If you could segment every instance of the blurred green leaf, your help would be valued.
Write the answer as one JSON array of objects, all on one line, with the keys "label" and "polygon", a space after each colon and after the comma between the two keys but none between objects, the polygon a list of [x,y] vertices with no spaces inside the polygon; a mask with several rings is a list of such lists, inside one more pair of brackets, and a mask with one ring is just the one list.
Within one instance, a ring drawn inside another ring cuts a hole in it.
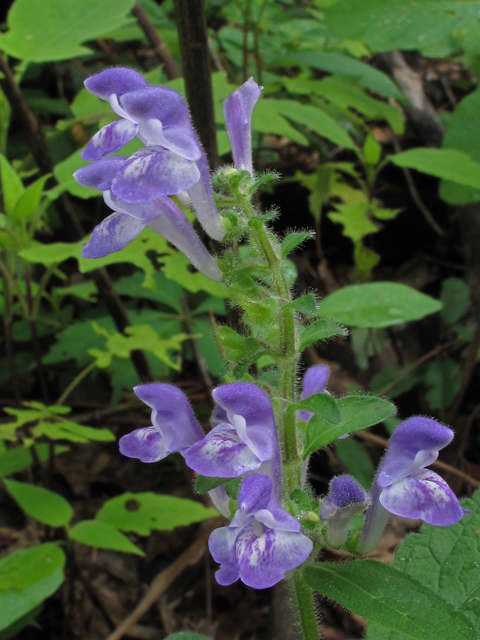
[{"label": "blurred green leaf", "polygon": [[73,516],[73,510],[69,503],[60,495],[42,487],[38,487],[28,483],[19,482],[14,480],[5,480],[3,481],[9,492],[23,510],[30,516],[43,523],[53,527],[67,526]]},{"label": "blurred green leaf", "polygon": [[480,162],[476,162],[466,153],[453,149],[441,148],[443,149],[416,148],[394,155],[390,156],[390,160],[398,166],[412,169],[463,185],[480,189]]},{"label": "blurred green leaf", "polygon": [[441,312],[442,320],[447,324],[453,324],[459,320],[466,312],[470,304],[470,290],[465,281],[458,278],[447,278],[442,283],[442,287],[440,299],[443,305]]},{"label": "blurred green leaf", "polygon": [[346,467],[348,472],[368,491],[372,484],[375,473],[375,469],[371,459],[368,453],[362,445],[362,444],[353,438],[348,438],[337,441],[335,448],[337,455]]},{"label": "blurred green leaf", "polygon": [[73,527],[69,532],[69,538],[78,542],[93,547],[112,550],[143,556],[146,555],[124,535],[115,528],[107,523],[96,520],[85,520]]},{"label": "blurred green leaf", "polygon": [[24,187],[22,181],[5,156],[0,153],[0,177],[3,200],[5,211],[8,215],[12,215],[17,201],[24,191]]}]

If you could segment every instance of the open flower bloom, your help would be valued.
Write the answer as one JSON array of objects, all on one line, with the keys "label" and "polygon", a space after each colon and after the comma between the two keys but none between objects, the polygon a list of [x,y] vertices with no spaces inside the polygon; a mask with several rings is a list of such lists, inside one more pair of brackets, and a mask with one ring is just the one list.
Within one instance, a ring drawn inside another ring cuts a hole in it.
[{"label": "open flower bloom", "polygon": [[224,101],[223,108],[226,126],[230,141],[235,165],[236,169],[252,171],[251,121],[253,110],[264,88],[260,86],[251,78],[236,90]]},{"label": "open flower bloom", "polygon": [[370,503],[370,498],[368,494],[351,475],[344,475],[334,477],[330,483],[328,495],[323,502],[320,511],[320,519],[330,522],[327,536],[328,544],[336,549],[343,545],[346,539],[348,531],[348,525],[353,516],[357,513],[364,511]]},{"label": "open flower bloom", "polygon": [[[138,398],[152,409],[152,426],[137,429],[121,438],[119,443],[120,453],[130,458],[135,458],[147,463],[152,463],[160,461],[172,453],[183,453],[193,444],[204,437],[204,433],[194,414],[189,402],[184,393],[173,385],[162,383],[155,383],[136,386],[134,391]],[[209,492],[210,497],[218,510],[225,516],[229,516],[229,497],[223,487],[218,487]]]},{"label": "open flower bloom", "polygon": [[452,430],[432,419],[416,416],[398,425],[391,438],[387,452],[380,465],[372,489],[372,505],[367,514],[365,525],[360,541],[360,550],[368,551],[376,546],[388,518],[389,512],[399,516],[415,519],[420,519],[429,524],[439,526],[448,526],[456,523],[469,511],[462,508],[457,498],[446,482],[437,473],[425,468],[438,458],[438,452],[452,441],[454,435]]},{"label": "open flower bloom", "polygon": [[215,561],[222,565],[215,575],[218,583],[225,586],[231,584],[240,578],[246,585],[258,589],[268,588],[281,581],[284,577],[286,572],[299,566],[307,559],[313,548],[313,542],[301,533],[301,524],[277,503],[273,497],[273,488],[271,479],[263,475],[251,475],[244,479],[239,494],[238,509],[229,526],[217,529],[211,535],[209,541],[209,549]]},{"label": "open flower bloom", "polygon": [[120,149],[136,136],[145,144],[145,148],[133,154],[118,171],[112,180],[111,189],[115,196],[132,204],[143,204],[164,195],[176,195],[186,191],[195,209],[198,218],[207,233],[213,238],[220,241],[226,233],[215,205],[206,157],[191,123],[187,105],[181,95],[169,88],[149,85],[139,73],[126,68],[113,68],[102,72],[85,80],[85,87],[97,96],[108,101],[121,119],[103,128],[93,137],[82,154],[83,159],[98,160]]},{"label": "open flower bloom", "polygon": [[222,277],[215,258],[208,252],[193,227],[179,207],[169,197],[161,196],[143,204],[132,204],[116,197],[111,190],[113,178],[126,161],[125,157],[118,156],[100,160],[77,171],[74,175],[78,182],[85,186],[102,190],[105,202],[114,212],[94,228],[91,238],[82,251],[83,258],[101,258],[113,252],[122,250],[126,245],[139,235],[146,226],[154,230],[186,255],[194,266],[207,277],[213,280],[220,281]]},{"label": "open flower bloom", "polygon": [[199,474],[211,477],[234,478],[259,470],[271,476],[275,484],[276,493],[280,486],[280,452],[274,420],[273,408],[270,400],[266,393],[254,384],[238,382],[221,386],[214,389],[212,395],[219,408],[214,411],[214,421],[216,425],[206,437],[189,448],[185,454],[186,464]]}]

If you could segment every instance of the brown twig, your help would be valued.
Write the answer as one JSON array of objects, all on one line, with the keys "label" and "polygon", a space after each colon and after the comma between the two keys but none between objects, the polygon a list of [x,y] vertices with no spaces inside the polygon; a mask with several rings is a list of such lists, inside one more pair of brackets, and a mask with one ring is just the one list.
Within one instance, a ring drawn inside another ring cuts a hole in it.
[{"label": "brown twig", "polygon": [[201,558],[205,551],[208,538],[212,530],[223,524],[223,520],[219,518],[209,522],[209,526],[202,527],[201,531],[193,544],[168,567],[159,573],[153,581],[148,591],[129,616],[110,634],[106,640],[120,640],[128,631],[150,608],[166,590],[170,585],[182,572],[187,567],[196,564]]},{"label": "brown twig", "polygon": [[140,27],[148,40],[153,47],[161,64],[164,65],[166,75],[170,79],[174,79],[180,77],[181,75],[179,67],[171,55],[166,44],[163,42],[154,26],[139,3],[137,2],[132,10],[132,13],[135,17]]},{"label": "brown twig", "polygon": [[447,417],[447,421],[450,425],[454,423],[466,392],[477,361],[477,356],[480,346],[480,320],[477,324],[472,340],[469,345],[465,362],[462,368],[462,378],[460,388],[453,402]]},{"label": "brown twig", "polygon": [[[438,460],[433,462],[431,466],[438,468],[457,476],[468,482],[475,487],[480,487],[480,482],[466,473],[444,462]],[[351,434],[361,439],[375,443],[386,448],[388,445],[388,440],[367,431],[359,431]]]}]

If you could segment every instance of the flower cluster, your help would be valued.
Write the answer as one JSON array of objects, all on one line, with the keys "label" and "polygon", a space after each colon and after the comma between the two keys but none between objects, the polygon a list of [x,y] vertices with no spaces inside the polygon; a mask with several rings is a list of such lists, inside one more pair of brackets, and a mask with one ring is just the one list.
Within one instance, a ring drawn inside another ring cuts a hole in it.
[{"label": "flower cluster", "polygon": [[[120,119],[104,127],[92,138],[82,154],[83,159],[94,162],[75,172],[74,177],[82,185],[102,191],[106,203],[114,212],[95,228],[82,253],[85,258],[98,258],[122,249],[147,226],[157,232],[184,253],[198,270],[213,280],[221,280],[221,274],[215,259],[207,250],[183,212],[169,196],[176,195],[182,202],[191,202],[201,225],[209,236],[219,241],[225,236],[225,229],[215,205],[206,156],[191,123],[188,108],[180,94],[168,88],[149,85],[142,75],[128,68],[116,68],[103,71],[85,80],[85,87],[97,97],[108,101]],[[135,137],[146,146],[129,156],[113,155]]]}]

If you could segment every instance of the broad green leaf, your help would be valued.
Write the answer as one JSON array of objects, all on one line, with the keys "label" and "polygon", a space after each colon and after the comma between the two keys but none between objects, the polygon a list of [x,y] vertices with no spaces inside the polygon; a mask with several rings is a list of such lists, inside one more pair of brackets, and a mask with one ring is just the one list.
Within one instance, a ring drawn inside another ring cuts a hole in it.
[{"label": "broad green leaf", "polygon": [[419,319],[436,312],[442,308],[441,302],[410,287],[402,284],[391,282],[379,282],[347,286],[326,296],[320,303],[320,314],[329,316],[346,325],[354,327],[377,328],[386,327]]},{"label": "broad green leaf", "polygon": [[307,138],[299,131],[293,127],[289,123],[279,112],[275,100],[265,100],[258,101],[253,112],[252,121],[252,130],[263,133],[277,135],[281,137],[285,137],[301,145],[308,146],[309,142]]},{"label": "broad green leaf", "polygon": [[476,0],[388,0],[367,0],[353,4],[350,0],[340,0],[327,10],[326,19],[327,25],[334,33],[343,38],[362,41],[370,50],[382,52],[396,49],[405,50],[419,50],[429,57],[444,57],[457,50],[451,33],[471,23],[480,28],[479,17],[480,3]]},{"label": "broad green leaf", "polygon": [[396,413],[395,405],[385,399],[373,396],[349,395],[335,400],[340,414],[340,420],[336,422],[332,421],[329,416],[320,411],[310,419],[308,426],[304,457],[316,450],[333,442],[341,436],[373,426]]},{"label": "broad green leaf", "polygon": [[0,35],[0,48],[13,57],[34,62],[59,61],[91,54],[91,50],[80,45],[84,42],[94,40],[112,30],[129,23],[128,12],[133,8],[134,0],[104,0],[100,3],[96,0],[85,0],[81,3],[62,0],[16,0],[8,14],[8,32]]},{"label": "broad green leaf", "polygon": [[418,580],[394,567],[372,560],[358,560],[342,564],[318,563],[306,569],[304,575],[306,582],[317,592],[337,602],[357,615],[361,616],[387,630],[399,631],[412,640],[437,640],[444,638],[450,640],[477,640],[478,636],[475,627],[466,616],[447,600]]},{"label": "broad green leaf", "polygon": [[192,331],[197,336],[195,339],[197,343],[200,355],[208,369],[215,377],[222,378],[226,374],[227,368],[224,359],[220,353],[219,346],[215,338],[214,331],[210,319],[192,318]]},{"label": "broad green leaf", "polygon": [[293,121],[308,127],[315,133],[340,146],[350,149],[355,149],[355,144],[347,132],[343,129],[326,113],[320,109],[312,105],[305,104],[292,100],[275,100],[275,107],[280,114]]},{"label": "broad green leaf", "polygon": [[441,312],[442,320],[447,324],[455,324],[467,310],[470,303],[470,289],[463,279],[453,278],[448,278],[442,282],[442,287],[440,299],[443,305]]},{"label": "broad green leaf", "polygon": [[[337,336],[345,337],[347,333],[346,329],[333,319],[327,318],[321,318],[308,325],[301,335],[300,340],[300,349],[301,351],[309,345],[322,340]],[[321,307],[322,311],[323,314],[323,307]],[[325,314],[330,316],[330,313]]]},{"label": "broad green leaf", "polygon": [[[466,515],[457,524],[446,527],[439,527],[423,524],[419,533],[408,535],[396,551],[393,567],[404,574],[413,577],[428,589],[438,594],[457,610],[459,616],[466,615],[474,625],[478,625],[480,618],[480,573],[478,569],[480,562],[480,492],[476,491],[472,499],[462,499],[462,506],[472,511],[472,515]],[[385,635],[385,629],[372,622],[367,629],[367,640],[406,640],[407,636],[403,633],[393,632],[389,635]],[[439,634],[439,638],[450,638],[447,632]]]},{"label": "broad green leaf", "polygon": [[130,531],[146,536],[153,530],[171,530],[178,526],[183,526],[217,516],[218,512],[214,509],[205,507],[203,504],[187,499],[164,495],[158,495],[151,492],[144,493],[125,493],[106,502],[96,516],[97,520],[108,524],[123,531]]},{"label": "broad green leaf", "polygon": [[75,243],[63,243],[59,242],[50,244],[44,244],[38,243],[30,248],[22,250],[19,254],[23,259],[29,262],[42,264],[47,267],[59,264],[68,259],[74,257],[79,259],[82,248],[86,239]]},{"label": "broad green leaf", "polygon": [[230,295],[227,288],[219,282],[211,280],[199,272],[193,273],[190,271],[191,265],[187,257],[182,252],[176,252],[168,256],[162,257],[161,261],[163,264],[162,271],[165,276],[181,285],[183,288],[192,293],[196,293],[200,291],[205,291],[211,295],[220,298],[228,298]]},{"label": "broad green leaf", "polygon": [[4,484],[9,492],[19,505],[28,515],[45,524],[55,527],[59,527],[67,525],[73,516],[73,510],[69,503],[60,495],[42,487],[38,487],[28,483],[19,482],[14,480],[4,480]]},{"label": "broad green leaf", "polygon": [[318,311],[319,304],[314,294],[310,293],[304,295],[297,298],[291,302],[286,304],[283,308],[291,308],[307,317],[317,315]]},{"label": "broad green leaf", "polygon": [[71,105],[71,110],[75,118],[88,121],[96,121],[106,117],[110,117],[114,118],[115,116],[108,101],[102,100],[90,92],[86,88],[82,88],[76,95],[72,104]]},{"label": "broad green leaf", "polygon": [[63,569],[66,559],[64,553],[56,543],[46,543],[36,547],[14,551],[0,561],[0,629],[4,629],[36,607],[57,590],[64,580]]},{"label": "broad green leaf", "polygon": [[371,204],[366,202],[351,204],[334,204],[336,211],[329,212],[328,216],[332,221],[343,225],[343,235],[350,238],[355,242],[370,234],[378,232],[379,228],[371,219],[371,214],[373,214],[373,208]]},{"label": "broad green leaf", "polygon": [[222,485],[226,482],[226,478],[216,477],[208,477],[200,475],[197,475],[195,482],[195,491],[200,494],[204,494]]},{"label": "broad green leaf", "polygon": [[26,188],[24,192],[20,196],[16,202],[12,215],[12,219],[17,223],[22,224],[28,224],[32,219],[39,208],[44,186],[49,177],[48,175],[40,178]]},{"label": "broad green leaf", "polygon": [[375,469],[371,459],[368,453],[361,443],[353,438],[338,440],[335,447],[336,454],[346,467],[348,473],[352,475],[366,490],[370,490],[375,474]]},{"label": "broad green leaf", "polygon": [[[82,167],[87,166],[89,162],[81,158],[82,149],[79,149],[70,156],[55,166],[54,171],[54,175],[58,182],[62,191],[67,190],[70,194],[80,198],[85,199],[96,197],[100,195],[99,191],[85,187],[77,183],[73,177],[73,173]],[[1,37],[0,39],[0,48],[1,46]]]},{"label": "broad green leaf", "polygon": [[338,425],[342,422],[342,418],[340,412],[337,402],[332,396],[326,393],[316,393],[303,400],[302,401],[291,406],[290,409],[311,411],[311,412],[322,417],[322,419],[332,424]]},{"label": "broad green leaf", "polygon": [[86,443],[91,441],[106,442],[111,442],[116,440],[115,436],[109,429],[88,427],[68,420],[63,420],[54,422],[47,420],[40,420],[36,426],[32,428],[32,435],[37,438],[44,436],[52,440],[66,440],[71,442]]},{"label": "broad green leaf", "polygon": [[432,410],[443,410],[450,406],[459,390],[461,383],[461,366],[451,358],[439,358],[428,365],[425,375],[425,383],[429,388],[425,397],[429,405]]},{"label": "broad green leaf", "polygon": [[303,51],[289,54],[284,58],[275,61],[275,66],[300,65],[305,65],[332,74],[336,74],[352,78],[363,87],[370,89],[383,96],[394,98],[401,102],[405,102],[405,97],[392,80],[384,73],[371,66],[346,55],[338,53],[330,53],[319,51]]},{"label": "broad green leaf", "polygon": [[284,237],[281,244],[281,252],[283,259],[292,251],[306,240],[312,238],[312,232],[293,232]]},{"label": "broad green leaf", "polygon": [[22,181],[5,156],[0,153],[0,182],[5,212],[8,216],[13,214],[17,200],[21,196],[24,191],[24,189]]},{"label": "broad green leaf", "polygon": [[118,294],[138,298],[150,300],[164,304],[173,309],[179,313],[183,313],[181,304],[181,300],[183,293],[182,288],[175,282],[167,277],[160,271],[155,272],[153,280],[152,287],[148,287],[143,286],[143,278],[141,272],[136,271],[133,275],[119,279],[115,283],[115,289]]},{"label": "broad green leaf", "polygon": [[242,336],[233,329],[226,326],[220,326],[216,334],[217,340],[221,348],[224,349],[226,359],[232,362],[237,362],[246,358],[250,358],[259,352],[262,348],[261,344],[255,338]]},{"label": "broad green leaf", "polygon": [[11,113],[11,108],[8,99],[0,87],[0,154],[6,154],[7,146],[8,131],[10,123]]},{"label": "broad green leaf", "polygon": [[[0,478],[6,477],[23,470],[33,465],[34,462],[31,449],[23,446],[18,446],[13,448],[0,451]],[[41,443],[34,446],[40,462],[44,462],[49,459],[49,445]],[[55,455],[59,455],[69,450],[67,446],[55,446]]]},{"label": "broad green leaf", "polygon": [[113,526],[97,520],[85,520],[73,527],[69,532],[69,538],[78,542],[90,546],[98,548],[130,553],[137,555],[144,556],[145,554],[124,535]]},{"label": "broad green leaf", "polygon": [[377,165],[381,158],[382,148],[380,144],[370,132],[365,141],[363,148],[363,153],[366,161],[369,165],[373,166]]},{"label": "broad green leaf", "polygon": [[39,625],[35,618],[43,611],[43,603],[41,603],[26,614],[17,619],[10,625],[0,631],[0,640],[9,640],[18,637],[18,634],[25,628],[32,625],[38,629]]},{"label": "broad green leaf", "polygon": [[[476,162],[480,162],[480,89],[477,89],[463,98],[449,118],[442,145],[443,149],[453,149],[464,152]],[[480,188],[468,187],[446,180],[442,180],[440,187],[439,195],[450,204],[463,205],[480,201]]]},{"label": "broad green leaf", "polygon": [[94,282],[89,280],[65,287],[59,287],[54,290],[57,296],[65,296],[70,295],[79,298],[88,302],[95,303],[97,300],[98,290]]},{"label": "broad green leaf", "polygon": [[389,159],[398,166],[410,168],[431,175],[463,185],[480,189],[480,163],[472,159],[468,154],[458,150],[445,148],[441,149],[417,148],[393,155]]}]

